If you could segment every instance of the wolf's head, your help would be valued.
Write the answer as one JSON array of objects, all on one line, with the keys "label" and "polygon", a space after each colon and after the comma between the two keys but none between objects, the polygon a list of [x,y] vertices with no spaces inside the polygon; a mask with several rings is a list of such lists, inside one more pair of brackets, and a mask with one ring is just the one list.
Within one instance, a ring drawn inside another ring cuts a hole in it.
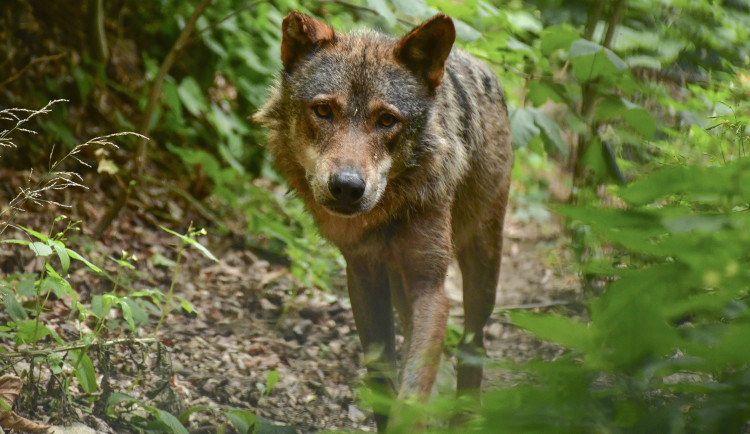
[{"label": "wolf's head", "polygon": [[270,127],[269,145],[277,165],[293,188],[312,195],[315,202],[335,215],[350,216],[367,213],[379,204],[389,182],[420,163],[420,154],[425,153],[423,132],[436,96],[436,89],[442,81],[446,61],[455,39],[455,31],[451,19],[443,14],[433,17],[398,41],[377,33],[340,34],[323,22],[293,10],[283,19],[281,53],[284,71],[269,100],[253,119]]}]

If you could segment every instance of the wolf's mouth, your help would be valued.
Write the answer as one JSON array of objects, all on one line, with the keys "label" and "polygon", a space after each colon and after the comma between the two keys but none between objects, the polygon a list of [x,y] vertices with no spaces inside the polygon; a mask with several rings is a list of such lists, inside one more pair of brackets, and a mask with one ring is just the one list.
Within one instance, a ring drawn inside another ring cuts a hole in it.
[{"label": "wolf's mouth", "polygon": [[335,215],[346,217],[352,217],[363,212],[364,210],[359,201],[358,203],[350,205],[343,205],[334,203],[328,204],[322,204],[325,209],[331,213]]}]

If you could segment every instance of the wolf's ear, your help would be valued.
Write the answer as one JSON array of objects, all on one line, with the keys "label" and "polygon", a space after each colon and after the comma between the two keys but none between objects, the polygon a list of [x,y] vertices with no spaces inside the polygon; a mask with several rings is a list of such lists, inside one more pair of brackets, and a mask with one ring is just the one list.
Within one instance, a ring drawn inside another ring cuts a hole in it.
[{"label": "wolf's ear", "polygon": [[396,52],[396,58],[414,72],[425,79],[430,89],[434,89],[442,82],[445,66],[445,62],[452,48],[455,38],[455,28],[451,18],[443,14],[438,14],[425,22],[400,40]]},{"label": "wolf's ear", "polygon": [[313,51],[326,43],[333,42],[335,33],[333,28],[323,22],[301,13],[293,9],[283,20],[282,25],[282,32],[281,55],[284,67],[287,72],[291,72],[299,59]]}]

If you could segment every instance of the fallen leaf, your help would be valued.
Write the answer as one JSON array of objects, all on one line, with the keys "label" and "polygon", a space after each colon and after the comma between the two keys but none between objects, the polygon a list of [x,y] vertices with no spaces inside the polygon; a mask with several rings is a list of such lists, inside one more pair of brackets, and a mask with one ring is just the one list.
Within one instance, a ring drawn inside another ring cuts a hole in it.
[{"label": "fallen leaf", "polygon": [[8,408],[12,407],[16,399],[21,392],[23,383],[21,379],[13,375],[7,374],[0,377],[0,399],[5,403],[0,410],[0,427],[4,429],[10,429],[29,432],[46,432],[50,426],[37,423],[24,418],[12,411],[3,409],[7,406]]}]

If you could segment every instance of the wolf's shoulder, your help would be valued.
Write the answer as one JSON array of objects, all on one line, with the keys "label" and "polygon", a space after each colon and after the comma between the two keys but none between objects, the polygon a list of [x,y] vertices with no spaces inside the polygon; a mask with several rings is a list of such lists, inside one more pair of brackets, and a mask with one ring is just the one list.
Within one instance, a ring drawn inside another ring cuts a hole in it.
[{"label": "wolf's shoulder", "polygon": [[505,98],[503,89],[496,75],[488,64],[478,59],[466,51],[454,46],[446,62],[446,71],[447,79],[455,90],[460,92],[459,88],[463,88],[465,91],[480,95],[484,95],[488,97],[492,100],[501,102],[505,105]]}]

